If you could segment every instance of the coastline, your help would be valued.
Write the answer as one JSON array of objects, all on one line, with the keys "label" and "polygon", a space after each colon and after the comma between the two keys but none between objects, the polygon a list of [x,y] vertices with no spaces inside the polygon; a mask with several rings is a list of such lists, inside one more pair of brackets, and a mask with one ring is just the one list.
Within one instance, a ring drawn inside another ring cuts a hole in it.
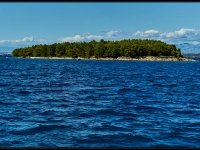
[{"label": "coastline", "polygon": [[140,61],[197,61],[192,59],[186,58],[181,58],[167,57],[163,57],[147,56],[143,56],[145,57],[134,58],[126,57],[110,58],[97,58],[93,57],[89,58],[85,58],[77,57],[79,58],[63,57],[27,57],[25,58],[36,59],[59,59],[74,60],[125,60]]}]

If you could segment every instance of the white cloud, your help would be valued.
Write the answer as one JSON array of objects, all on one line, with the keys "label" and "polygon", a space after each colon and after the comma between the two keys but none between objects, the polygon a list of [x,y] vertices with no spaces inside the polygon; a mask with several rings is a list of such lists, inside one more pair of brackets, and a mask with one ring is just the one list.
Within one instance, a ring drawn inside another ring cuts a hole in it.
[{"label": "white cloud", "polygon": [[195,45],[200,45],[200,42],[198,41],[189,41],[188,44]]},{"label": "white cloud", "polygon": [[88,40],[96,40],[94,39],[98,40],[103,38],[103,36],[99,35],[90,35],[83,37]]},{"label": "white cloud", "polygon": [[138,31],[133,34],[133,36],[139,37],[146,38],[152,37],[159,36],[159,34],[160,32],[156,30],[152,29],[144,31]]},{"label": "white cloud", "polygon": [[115,37],[119,35],[121,33],[118,31],[110,31],[106,33],[106,37],[109,38]]},{"label": "white cloud", "polygon": [[145,31],[138,31],[133,34],[133,38],[151,39],[160,40],[170,44],[174,44],[181,48],[183,52],[195,52],[199,51],[200,54],[200,48],[198,48],[200,45],[200,30],[194,29],[182,28],[176,31],[168,32],[161,32],[157,30],[152,29]]},{"label": "white cloud", "polygon": [[110,39],[117,38],[119,36],[120,32],[118,31],[110,31],[102,35],[96,35],[88,33],[87,34],[79,35],[72,36],[61,38],[60,37],[59,41],[64,42],[75,42],[88,41],[97,40],[106,39]]},{"label": "white cloud", "polygon": [[46,41],[41,39],[36,40],[32,37],[25,37],[21,39],[9,40],[0,40],[0,44],[11,44],[24,43],[29,43],[27,42],[31,43],[29,42],[33,43],[36,42],[40,42],[44,41],[42,42]]},{"label": "white cloud", "polygon": [[76,35],[72,37],[67,37],[60,39],[60,41],[65,42],[77,42],[81,41],[82,37],[81,39],[81,35]]},{"label": "white cloud", "polygon": [[162,36],[166,36],[168,38],[180,38],[188,36],[195,35],[199,34],[199,30],[192,29],[188,29],[182,28],[180,30],[173,32],[163,33]]},{"label": "white cloud", "polygon": [[193,29],[181,28],[181,29],[176,31],[170,32],[161,32],[157,30],[153,29],[152,29],[145,31],[138,31],[133,34],[133,37],[142,38],[153,38],[164,39],[181,38],[190,38],[190,39],[196,36],[199,36],[200,34],[200,30]]},{"label": "white cloud", "polygon": [[15,40],[18,42],[34,42],[34,41],[33,37],[26,37],[20,40]]},{"label": "white cloud", "polygon": [[138,31],[133,34],[133,38],[143,38],[159,40],[164,41],[170,43],[176,44],[185,43],[185,42],[193,44],[193,45],[198,43],[197,42],[200,40],[200,30],[192,29],[181,28],[181,29],[176,31],[170,32],[161,32],[157,30],[152,29],[145,31]]},{"label": "white cloud", "polygon": [[159,31],[152,29],[150,30],[148,30],[143,33],[147,34],[158,34],[159,32]]},{"label": "white cloud", "polygon": [[187,28],[182,28],[176,31],[164,32],[155,29],[151,29],[143,31],[129,32],[125,32],[113,30],[99,34],[93,34],[89,33],[83,34],[76,34],[78,35],[64,37],[57,40],[52,41],[43,39],[36,39],[32,37],[25,37],[20,39],[8,40],[0,40],[0,46],[19,47],[23,47],[30,46],[38,44],[48,44],[58,42],[79,42],[84,41],[89,42],[87,41],[97,40],[97,41],[102,39],[107,40],[111,40],[132,39],[138,38],[143,39],[149,39],[160,40],[166,42],[170,44],[174,44],[180,47],[184,52],[187,51],[191,50],[192,52],[193,47],[197,52],[200,45],[200,30]]},{"label": "white cloud", "polygon": [[18,39],[4,40],[0,40],[0,51],[3,51],[1,50],[7,48],[5,47],[10,47],[10,50],[13,46],[13,48],[24,47],[35,45],[40,44],[45,44],[52,43],[52,41],[48,41],[44,39],[35,39],[32,37],[23,37],[25,38]]},{"label": "white cloud", "polygon": [[85,41],[98,40],[103,38],[103,36],[98,35],[86,34],[84,35],[77,35],[69,37],[66,37],[59,39],[59,41],[64,42],[78,42]]}]

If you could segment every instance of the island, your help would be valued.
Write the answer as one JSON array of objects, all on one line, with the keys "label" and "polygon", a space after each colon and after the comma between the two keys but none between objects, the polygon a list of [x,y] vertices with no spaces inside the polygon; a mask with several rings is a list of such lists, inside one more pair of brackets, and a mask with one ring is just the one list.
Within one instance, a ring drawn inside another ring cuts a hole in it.
[{"label": "island", "polygon": [[72,42],[56,43],[48,45],[44,44],[34,45],[30,47],[18,48],[13,50],[12,54],[14,57],[27,58],[35,58],[58,59],[75,59],[79,60],[83,59],[113,60],[138,60],[157,61],[155,60],[162,61],[187,61],[191,60],[186,58],[181,54],[181,50],[173,44],[168,44],[164,42],[158,40],[140,39],[127,39],[116,41],[108,41],[101,39],[103,40],[97,41],[94,40],[89,42]]}]

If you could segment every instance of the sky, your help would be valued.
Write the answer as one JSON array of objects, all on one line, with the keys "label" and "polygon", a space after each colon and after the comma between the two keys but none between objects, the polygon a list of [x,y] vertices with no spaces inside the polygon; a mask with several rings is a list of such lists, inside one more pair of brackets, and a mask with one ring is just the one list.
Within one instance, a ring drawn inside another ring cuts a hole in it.
[{"label": "sky", "polygon": [[68,41],[73,42],[97,40],[103,39],[108,40],[133,39],[133,38],[152,39],[161,40],[168,43],[173,44],[181,48],[183,52],[199,52],[200,40],[200,3],[162,2],[140,2],[114,2],[110,3],[102,2],[57,2],[47,2],[41,3],[32,2],[27,3],[19,2],[11,2],[7,3],[0,2],[0,51],[11,51],[17,47],[23,47],[38,44],[48,44]]}]

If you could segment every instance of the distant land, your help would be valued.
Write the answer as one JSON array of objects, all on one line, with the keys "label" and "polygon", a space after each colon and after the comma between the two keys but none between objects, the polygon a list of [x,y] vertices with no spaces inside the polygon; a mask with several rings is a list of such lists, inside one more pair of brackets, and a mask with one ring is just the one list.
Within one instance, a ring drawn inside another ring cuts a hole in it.
[{"label": "distant land", "polygon": [[12,53],[10,52],[0,52],[0,57],[11,57],[12,55]]},{"label": "distant land", "polygon": [[193,57],[200,58],[200,53],[187,53],[182,55],[186,56],[184,57]]},{"label": "distant land", "polygon": [[181,48],[181,52],[184,54],[189,54],[187,53],[196,54],[200,53],[200,44],[196,44],[186,43],[180,43],[175,45],[179,48]]},{"label": "distant land", "polygon": [[181,50],[178,48],[173,44],[168,44],[164,42],[158,40],[138,39],[128,39],[117,41],[106,41],[102,39],[102,40],[98,41],[82,42],[77,42],[69,43],[71,42],[60,43],[56,43],[49,45],[43,44],[45,45],[39,44],[41,45],[34,45],[30,47],[18,48],[16,49],[12,52],[13,56],[18,57],[28,58],[31,57],[60,57],[83,58],[97,58],[95,59],[104,58],[114,58],[114,59],[119,57],[136,58],[148,56],[159,57],[173,57],[178,59],[183,57],[182,53],[181,55]]},{"label": "distant land", "polygon": [[200,53],[187,53],[182,55],[184,56],[184,57],[195,60],[200,60]]}]

